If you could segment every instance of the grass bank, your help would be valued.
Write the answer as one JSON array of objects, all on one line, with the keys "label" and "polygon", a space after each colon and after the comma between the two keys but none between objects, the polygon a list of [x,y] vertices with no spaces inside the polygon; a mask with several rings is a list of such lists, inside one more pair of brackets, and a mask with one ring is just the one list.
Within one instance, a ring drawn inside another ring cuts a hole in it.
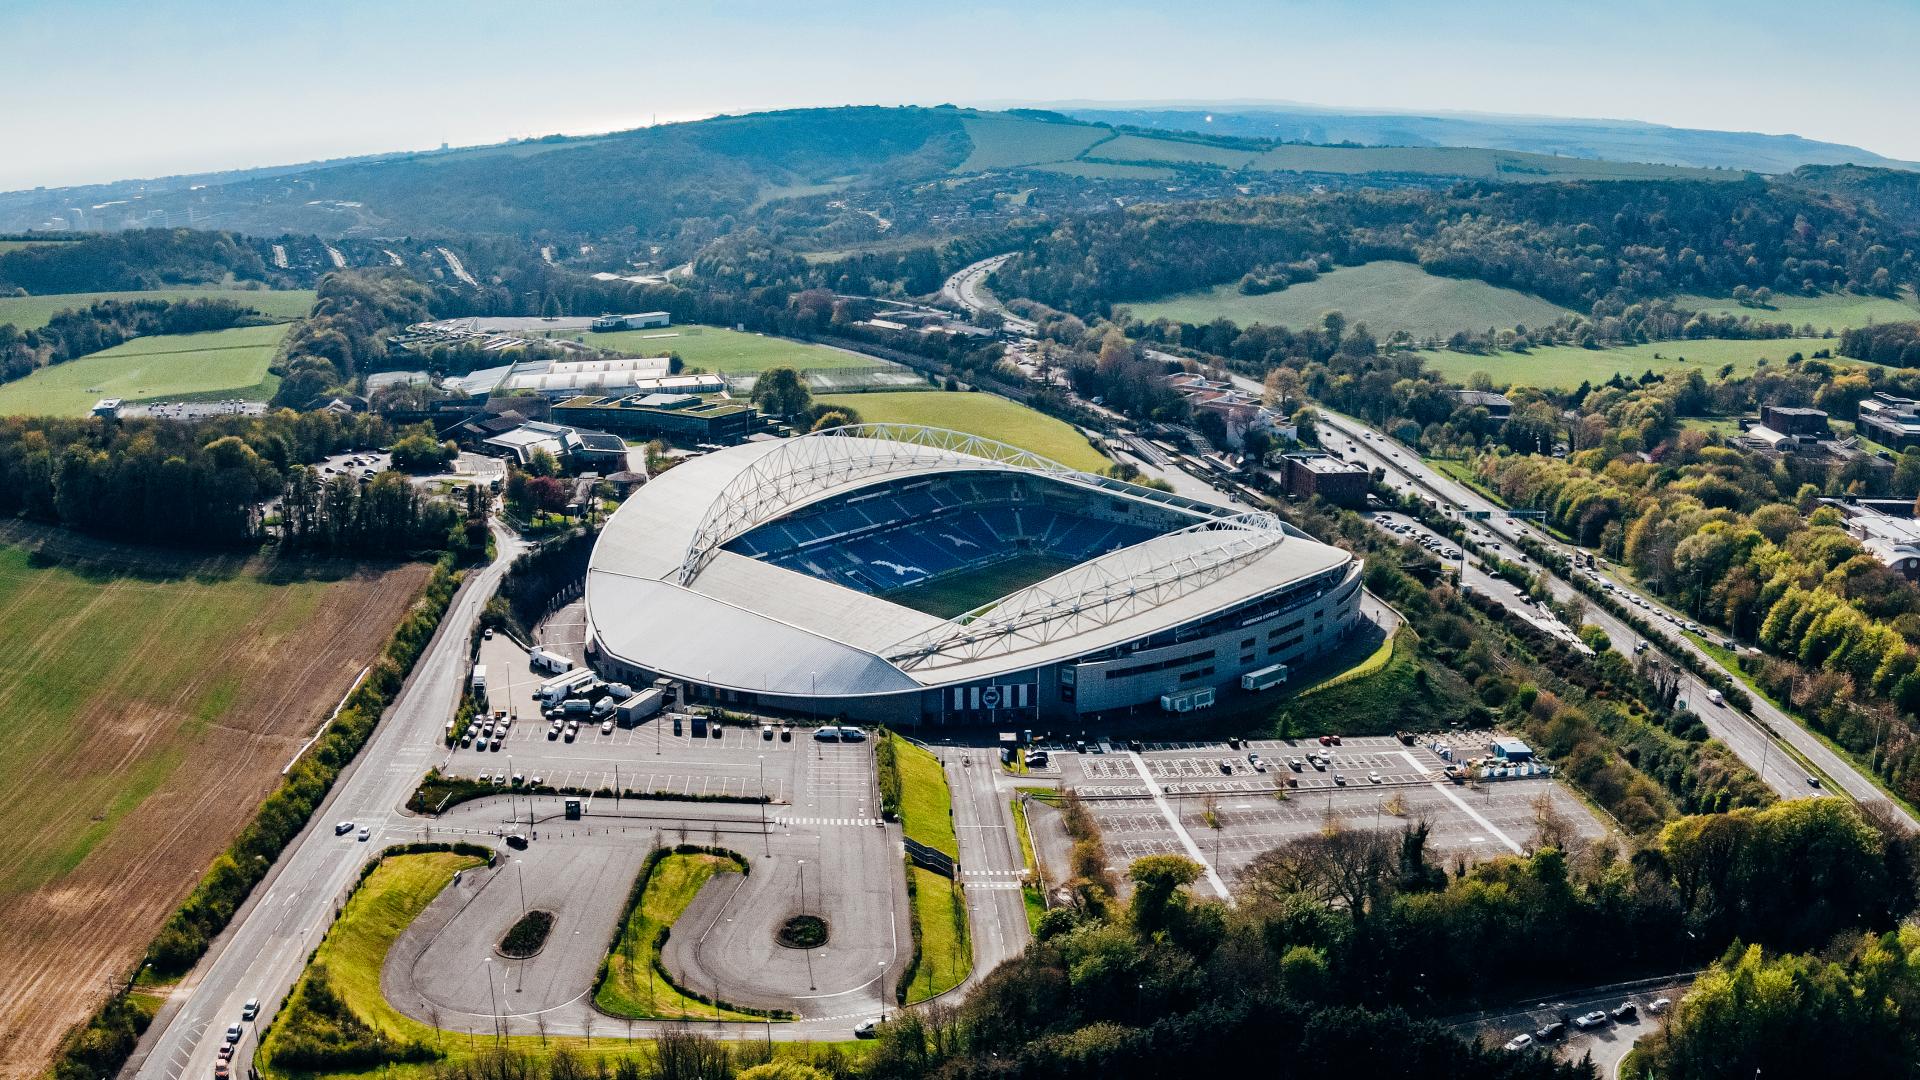
[{"label": "grass bank", "polygon": [[745,872],[746,862],[738,856],[684,845],[672,851],[657,849],[642,867],[616,939],[603,966],[594,997],[595,1006],[614,1016],[638,1018],[729,1020],[763,1020],[765,1014],[722,1004],[677,986],[662,964],[661,955],[673,926],[703,886],[718,874]]}]

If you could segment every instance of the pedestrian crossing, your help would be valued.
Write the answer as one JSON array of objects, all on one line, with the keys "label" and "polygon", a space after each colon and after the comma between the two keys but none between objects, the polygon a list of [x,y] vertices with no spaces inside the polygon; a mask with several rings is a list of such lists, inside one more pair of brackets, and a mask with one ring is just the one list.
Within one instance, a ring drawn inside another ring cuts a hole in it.
[{"label": "pedestrian crossing", "polygon": [[993,877],[1004,878],[1011,877],[1016,878],[1025,876],[1027,870],[1021,869],[963,869],[961,874],[962,878],[986,878]]},{"label": "pedestrian crossing", "polygon": [[770,820],[775,824],[789,826],[798,825],[821,826],[864,826],[871,827],[882,823],[878,820],[870,817],[775,817]]}]

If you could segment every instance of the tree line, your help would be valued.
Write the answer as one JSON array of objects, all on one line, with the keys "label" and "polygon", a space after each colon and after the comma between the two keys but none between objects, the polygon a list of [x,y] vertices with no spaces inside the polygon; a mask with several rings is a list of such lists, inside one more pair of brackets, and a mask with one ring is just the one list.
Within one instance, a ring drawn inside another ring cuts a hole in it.
[{"label": "tree line", "polygon": [[180,301],[154,300],[105,300],[55,314],[45,326],[23,331],[14,324],[0,324],[0,383],[23,378],[41,368],[104,350],[141,336],[206,332],[244,325],[257,325],[270,321],[250,307],[225,299],[192,299]]}]

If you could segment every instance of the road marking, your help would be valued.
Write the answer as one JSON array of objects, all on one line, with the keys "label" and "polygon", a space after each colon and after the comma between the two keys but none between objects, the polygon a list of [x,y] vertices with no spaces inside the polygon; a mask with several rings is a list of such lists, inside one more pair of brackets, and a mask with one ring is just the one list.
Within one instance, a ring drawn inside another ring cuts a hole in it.
[{"label": "road marking", "polygon": [[1178,819],[1177,815],[1147,768],[1144,760],[1138,752],[1128,750],[1128,756],[1162,814],[1192,859],[1202,867],[1209,882],[1224,901],[1231,905],[1232,897],[1213,865],[1205,857],[1200,848]]},{"label": "road marking", "polygon": [[1445,784],[1436,782],[1431,786],[1459,808],[1477,823],[1490,832],[1515,855],[1525,855],[1523,848],[1490,820],[1471,807]]}]

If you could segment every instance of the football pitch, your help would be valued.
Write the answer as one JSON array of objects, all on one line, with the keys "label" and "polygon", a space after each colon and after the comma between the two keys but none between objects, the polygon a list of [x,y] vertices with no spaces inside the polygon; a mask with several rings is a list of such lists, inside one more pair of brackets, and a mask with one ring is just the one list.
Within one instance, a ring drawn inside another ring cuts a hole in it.
[{"label": "football pitch", "polygon": [[938,618],[951,619],[1070,568],[1072,561],[1042,555],[1024,554],[987,566],[952,574],[886,593],[884,599]]}]

